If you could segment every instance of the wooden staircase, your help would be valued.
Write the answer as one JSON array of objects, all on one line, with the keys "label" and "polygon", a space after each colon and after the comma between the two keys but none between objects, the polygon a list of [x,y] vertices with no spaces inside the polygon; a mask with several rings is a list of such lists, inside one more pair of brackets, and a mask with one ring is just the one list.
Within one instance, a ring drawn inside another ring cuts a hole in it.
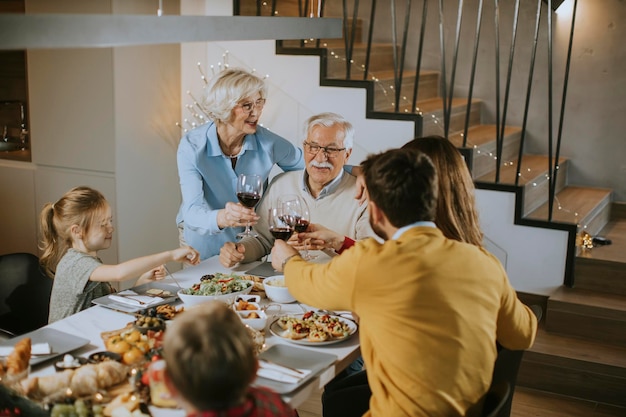
[{"label": "wooden staircase", "polygon": [[[611,239],[613,244],[584,251],[570,246],[572,267],[564,285],[551,296],[519,293],[523,302],[543,305],[545,314],[534,346],[525,354],[518,381],[519,386],[586,400],[618,409],[616,415],[626,415],[626,249],[626,204],[611,203],[611,190],[569,184],[567,170],[576,162],[560,156],[552,221],[548,221],[548,190],[549,160],[547,156],[525,154],[522,159],[518,188],[522,187],[521,216],[515,220],[536,226],[568,230],[572,234],[585,231],[592,235],[602,235]],[[414,73],[405,72],[400,95],[401,101],[396,112],[393,61],[393,46],[389,44],[374,44],[368,77],[364,80],[362,66],[354,65],[347,77],[345,65],[345,44],[337,40],[277,41],[277,54],[320,55],[320,85],[363,88],[367,89],[367,118],[415,120],[416,135],[443,135],[443,101],[439,94],[440,78],[438,71],[421,71],[418,82],[419,92],[415,110],[403,97],[403,92],[411,97],[415,82]],[[520,145],[521,127],[507,126],[504,131],[504,145],[501,160],[496,161],[496,126],[482,123],[481,100],[473,99],[471,106],[466,148],[462,150],[469,160],[477,188],[510,190],[516,183],[518,150]],[[460,148],[463,142],[462,134],[468,109],[467,99],[453,99],[448,138]],[[355,44],[352,58],[357,64],[364,61],[365,45]],[[496,162],[500,164],[500,182],[495,184]]]}]

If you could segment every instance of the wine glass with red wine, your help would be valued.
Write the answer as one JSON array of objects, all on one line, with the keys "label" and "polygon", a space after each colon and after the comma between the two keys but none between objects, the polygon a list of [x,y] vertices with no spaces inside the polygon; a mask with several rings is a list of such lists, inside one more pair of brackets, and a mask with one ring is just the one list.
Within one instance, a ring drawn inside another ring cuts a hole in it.
[{"label": "wine glass with red wine", "polygon": [[[241,174],[238,176],[237,189],[237,198],[242,205],[249,208],[253,208],[257,205],[261,198],[263,183],[262,176],[250,174]],[[238,234],[237,237],[242,238],[248,236],[255,237],[259,235],[256,232],[252,231],[249,222],[247,223],[245,231]]]},{"label": "wine glass with red wine", "polygon": [[[306,231],[310,222],[310,212],[307,203],[302,197],[295,195],[283,196],[278,198],[281,203],[285,214],[293,218],[294,227],[295,233],[301,233]],[[314,259],[317,257],[310,254],[308,250],[308,244],[305,240],[304,249],[302,255],[303,259],[308,260]]]},{"label": "wine glass with red wine", "polygon": [[285,213],[282,207],[275,207],[269,209],[268,223],[270,232],[275,239],[281,239],[285,241],[289,240],[294,231],[295,218]]}]

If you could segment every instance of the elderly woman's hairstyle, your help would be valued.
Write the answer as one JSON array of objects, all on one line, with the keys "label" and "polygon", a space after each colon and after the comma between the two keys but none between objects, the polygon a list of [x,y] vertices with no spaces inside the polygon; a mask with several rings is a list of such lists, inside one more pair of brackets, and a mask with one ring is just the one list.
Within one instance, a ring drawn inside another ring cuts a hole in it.
[{"label": "elderly woman's hairstyle", "polygon": [[243,69],[237,68],[230,68],[224,70],[212,78],[207,86],[205,99],[203,105],[210,119],[216,122],[226,122],[230,120],[232,111],[240,101],[255,94],[260,93],[261,98],[267,98],[267,87],[264,81],[257,76]]},{"label": "elderly woman's hairstyle", "polygon": [[439,183],[439,192],[435,222],[446,237],[478,246],[482,246],[483,234],[480,229],[478,212],[475,206],[474,185],[470,172],[460,152],[449,140],[439,136],[429,136],[414,139],[404,145],[402,149],[416,149],[429,156],[437,170]]},{"label": "elderly woman's hairstyle", "polygon": [[235,312],[222,303],[217,301],[200,305],[184,313],[174,321],[165,334],[163,348],[163,355],[166,362],[166,373],[180,394],[197,410],[207,410],[224,409],[239,403],[244,397],[249,385],[255,378],[257,365],[252,338]]},{"label": "elderly woman's hairstyle", "polygon": [[416,150],[392,149],[385,152],[369,156],[361,165],[369,198],[373,202],[379,207],[393,226],[400,228],[419,221],[434,221],[437,203],[437,176],[435,168],[429,158],[424,154]]},{"label": "elderly woman's hairstyle", "polygon": [[97,190],[84,186],[79,186],[70,190],[55,203],[46,203],[42,209],[40,216],[41,239],[40,246],[42,253],[40,261],[49,276],[53,276],[59,261],[66,252],[72,245],[71,229],[72,225],[79,225],[84,233],[88,233],[98,216],[103,213],[108,204],[104,196]]},{"label": "elderly woman's hairstyle", "polygon": [[354,128],[352,124],[340,115],[332,112],[327,112],[311,116],[305,123],[304,132],[304,139],[306,139],[310,130],[315,126],[331,127],[338,124],[342,126],[344,133],[343,146],[347,149],[352,149],[354,141]]}]

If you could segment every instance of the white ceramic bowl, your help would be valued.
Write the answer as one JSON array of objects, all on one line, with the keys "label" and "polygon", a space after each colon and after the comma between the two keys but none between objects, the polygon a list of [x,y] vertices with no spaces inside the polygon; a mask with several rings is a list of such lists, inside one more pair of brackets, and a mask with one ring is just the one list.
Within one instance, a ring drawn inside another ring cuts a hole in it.
[{"label": "white ceramic bowl", "polygon": [[285,284],[284,275],[278,275],[276,276],[268,277],[263,282],[266,295],[271,300],[277,303],[291,303],[297,301],[290,293],[288,289]]},{"label": "white ceramic bowl", "polygon": [[[246,324],[256,330],[260,331],[264,330],[267,323],[268,318],[265,312],[261,310],[254,310],[250,311],[236,311],[239,316],[244,324]],[[248,317],[253,313],[260,317]]]},{"label": "white ceramic bowl", "polygon": [[209,301],[218,301],[223,302],[229,305],[233,304],[234,300],[239,296],[244,295],[250,293],[253,287],[253,281],[247,281],[251,284],[244,290],[227,294],[217,295],[192,295],[183,293],[183,290],[179,290],[177,294],[180,299],[185,305],[189,307],[208,302]]}]

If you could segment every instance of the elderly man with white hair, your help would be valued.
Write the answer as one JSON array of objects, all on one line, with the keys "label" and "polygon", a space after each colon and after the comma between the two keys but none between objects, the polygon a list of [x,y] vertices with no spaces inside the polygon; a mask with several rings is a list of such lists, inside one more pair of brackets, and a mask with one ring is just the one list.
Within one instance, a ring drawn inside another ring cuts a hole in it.
[{"label": "elderly man with white hair", "polygon": [[254,229],[258,233],[258,237],[247,237],[236,243],[227,241],[220,250],[220,262],[228,268],[240,263],[256,261],[270,252],[273,245],[274,239],[269,230],[268,220],[269,210],[281,196],[292,194],[302,197],[309,207],[311,220],[307,235],[315,238],[313,248],[331,250],[337,253],[350,246],[356,240],[375,236],[369,224],[369,219],[365,204],[361,205],[354,197],[356,193],[356,178],[343,170],[344,166],[347,162],[352,150],[354,139],[354,129],[352,124],[336,113],[322,113],[311,117],[305,123],[306,138],[303,142],[304,156],[306,169],[302,171],[292,171],[279,174],[273,179],[256,211],[260,218]]}]

